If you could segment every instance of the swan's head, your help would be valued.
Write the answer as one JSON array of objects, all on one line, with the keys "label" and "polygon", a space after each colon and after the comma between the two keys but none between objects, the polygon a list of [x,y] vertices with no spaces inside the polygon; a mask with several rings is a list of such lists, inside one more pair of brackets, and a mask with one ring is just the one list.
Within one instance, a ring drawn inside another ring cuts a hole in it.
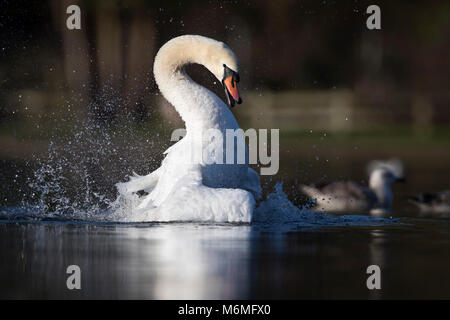
[{"label": "swan's head", "polygon": [[207,45],[203,45],[207,52],[203,63],[215,76],[221,82],[224,87],[226,96],[230,107],[234,107],[235,103],[241,104],[242,102],[237,86],[240,79],[239,74],[239,65],[237,57],[231,49],[224,43],[216,40],[208,39]]},{"label": "swan's head", "polygon": [[387,168],[377,168],[371,173],[370,180],[370,184],[373,185],[389,185],[395,182],[404,182],[406,178],[398,176],[393,172]]},{"label": "swan's head", "polygon": [[242,102],[237,86],[239,79],[239,65],[237,57],[234,53],[225,43],[209,38],[197,35],[184,35],[172,39],[162,46],[155,59],[154,71],[157,82],[160,87],[164,80],[163,76],[167,71],[171,73],[189,63],[197,63],[206,67],[223,85],[225,89],[228,102],[231,107]]},{"label": "swan's head", "polygon": [[401,161],[397,159],[392,159],[387,161],[373,161],[369,164],[368,169],[370,176],[370,180],[369,184],[373,187],[387,186],[395,182],[405,182],[403,165]]},{"label": "swan's head", "polygon": [[230,107],[234,107],[235,103],[241,104],[242,102],[237,86],[237,84],[240,80],[238,72],[237,72],[230,68],[225,64],[223,64],[224,69],[224,73],[222,79],[222,83],[224,87],[226,96]]}]

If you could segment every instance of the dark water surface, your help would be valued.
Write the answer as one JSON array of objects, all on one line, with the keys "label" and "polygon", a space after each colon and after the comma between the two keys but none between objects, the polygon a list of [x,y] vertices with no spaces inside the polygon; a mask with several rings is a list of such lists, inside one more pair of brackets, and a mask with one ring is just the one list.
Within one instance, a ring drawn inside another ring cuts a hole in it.
[{"label": "dark water surface", "polygon": [[[448,220],[422,219],[403,219],[399,225],[364,227],[322,227],[306,228],[297,224],[237,225],[158,223],[125,224],[54,221],[0,221],[0,298],[65,298],[180,299],[298,298],[450,298],[450,229]],[[366,286],[366,268],[373,264],[379,265],[382,273],[382,290],[368,290]],[[66,267],[74,264],[81,268],[81,290],[68,290],[66,286]]]},{"label": "dark water surface", "polygon": [[[81,221],[31,220],[12,215],[0,219],[0,298],[165,299],[311,298],[351,298],[374,299],[421,298],[450,298],[450,217],[421,215],[405,198],[423,191],[438,191],[448,189],[448,166],[450,155],[443,147],[428,147],[419,151],[414,147],[394,147],[381,149],[362,145],[346,147],[333,144],[321,149],[303,142],[303,150],[297,145],[283,145],[279,173],[272,181],[284,181],[284,190],[296,204],[300,204],[298,184],[329,180],[353,180],[367,185],[365,166],[371,159],[384,159],[395,156],[405,161],[408,184],[392,186],[395,196],[392,217],[400,219],[398,224],[355,226],[350,225],[306,227],[298,223],[244,225],[177,223],[143,223],[137,224],[85,222]],[[0,183],[0,206],[12,207],[31,197],[33,191],[29,189],[27,177],[33,176],[36,165],[10,159],[1,162]],[[367,290],[367,267],[374,264],[381,267],[381,290]],[[66,269],[70,265],[78,265],[81,269],[81,290],[68,290]],[[111,177],[102,183],[109,186],[123,178]],[[86,190],[74,188],[66,195],[81,194]],[[270,193],[273,187],[263,184]]]}]

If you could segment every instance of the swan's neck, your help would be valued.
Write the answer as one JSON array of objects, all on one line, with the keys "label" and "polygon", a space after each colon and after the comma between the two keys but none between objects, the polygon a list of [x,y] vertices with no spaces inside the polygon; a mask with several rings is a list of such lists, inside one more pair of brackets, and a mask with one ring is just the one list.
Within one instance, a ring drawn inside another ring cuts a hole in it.
[{"label": "swan's neck", "polygon": [[181,39],[178,41],[171,41],[162,47],[155,58],[154,69],[155,79],[161,92],[164,96],[175,108],[185,123],[188,134],[194,130],[226,127],[224,121],[224,113],[231,113],[223,102],[214,93],[193,81],[185,71],[185,65],[192,63],[202,64],[211,71],[212,71],[207,64],[208,51],[199,49],[199,46],[193,45],[190,39]]},{"label": "swan's neck", "polygon": [[201,128],[205,129],[216,128],[219,123],[217,115],[221,113],[222,106],[218,103],[219,98],[209,90],[196,83],[185,73],[184,68],[181,67],[172,71],[172,75],[166,75],[163,81],[158,81],[158,85],[163,95],[175,108],[185,123],[187,131]]},{"label": "swan's neck", "polygon": [[390,209],[392,205],[393,197],[393,196],[391,188],[390,183],[384,179],[373,174],[371,177],[369,184],[370,189],[376,194],[378,203],[378,206],[385,209]]}]

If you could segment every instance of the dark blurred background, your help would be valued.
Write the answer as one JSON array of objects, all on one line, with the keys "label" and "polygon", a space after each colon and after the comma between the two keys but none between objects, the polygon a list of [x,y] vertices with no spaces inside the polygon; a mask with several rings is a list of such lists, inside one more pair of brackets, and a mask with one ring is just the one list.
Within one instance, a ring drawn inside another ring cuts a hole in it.
[{"label": "dark blurred background", "polygon": [[[133,145],[136,152],[109,150],[108,158],[117,173],[108,183],[122,179],[133,170],[144,173],[157,167],[163,150],[169,145],[170,131],[183,125],[173,108],[159,95],[152,73],[153,59],[159,47],[171,38],[184,34],[199,34],[226,42],[241,59],[241,88],[244,104],[232,109],[243,128],[280,128],[281,144],[280,180],[284,179],[295,197],[296,184],[350,178],[365,182],[365,163],[374,158],[399,157],[404,160],[410,175],[411,184],[398,192],[405,194],[446,188],[449,170],[450,104],[449,76],[450,72],[450,1],[238,1],[50,0],[46,1],[2,1],[0,13],[0,174],[2,202],[8,204],[28,195],[25,189],[37,157],[49,154],[49,142],[68,142],[62,137],[71,136],[86,122],[97,130],[112,130],[107,138],[119,145]],[[195,80],[215,91],[223,98],[223,89],[204,68],[194,66],[189,69]],[[66,8],[72,4],[79,5],[82,13],[81,30],[68,30]],[[381,7],[381,30],[368,30],[366,9],[372,3]],[[91,164],[92,175],[105,175]],[[12,182],[25,186],[11,191]]]}]

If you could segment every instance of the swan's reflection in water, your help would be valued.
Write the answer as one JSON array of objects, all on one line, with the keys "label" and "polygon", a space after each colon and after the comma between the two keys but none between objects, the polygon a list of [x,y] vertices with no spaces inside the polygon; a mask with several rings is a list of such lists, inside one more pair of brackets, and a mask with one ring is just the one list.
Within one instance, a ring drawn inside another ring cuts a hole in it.
[{"label": "swan's reflection in water", "polygon": [[146,253],[146,259],[153,270],[155,282],[150,295],[157,299],[181,299],[230,298],[245,298],[247,294],[248,265],[249,247],[250,226],[228,227],[224,226],[218,227],[208,227],[202,226],[190,228],[184,226],[156,227],[152,233],[137,229],[133,229],[133,236],[159,242],[154,251]]},{"label": "swan's reflection in water", "polygon": [[[103,225],[73,225],[44,223],[32,224],[6,224],[0,225],[1,250],[0,275],[1,282],[0,297],[20,298],[25,297],[37,298],[41,297],[56,298],[111,298],[184,299],[227,298],[244,298],[248,296],[249,242],[250,226],[219,226],[163,224],[155,225],[113,226]],[[66,287],[66,267],[72,264],[80,265],[82,275],[82,289],[70,291]]]},{"label": "swan's reflection in water", "polygon": [[[49,222],[27,223],[0,223],[0,298],[163,299],[311,298],[450,298],[450,276],[447,271],[450,266],[450,233],[447,223],[428,224],[424,227],[368,227],[362,228],[344,227],[305,229],[293,224],[273,226],[176,224],[93,224]],[[382,272],[382,289],[371,291],[366,288],[366,268],[373,263],[379,265]],[[68,290],[66,286],[66,267],[73,264],[80,266],[82,274],[81,290]]]},{"label": "swan's reflection in water", "polygon": [[[383,287],[383,268],[387,267],[386,258],[386,253],[384,249],[386,242],[384,233],[380,230],[374,230],[370,232],[371,238],[369,246],[370,260],[370,265],[376,265],[380,267],[381,275],[381,287]],[[377,289],[370,290],[370,299],[378,299],[382,297],[382,291]],[[371,275],[367,275],[368,278]]]}]

